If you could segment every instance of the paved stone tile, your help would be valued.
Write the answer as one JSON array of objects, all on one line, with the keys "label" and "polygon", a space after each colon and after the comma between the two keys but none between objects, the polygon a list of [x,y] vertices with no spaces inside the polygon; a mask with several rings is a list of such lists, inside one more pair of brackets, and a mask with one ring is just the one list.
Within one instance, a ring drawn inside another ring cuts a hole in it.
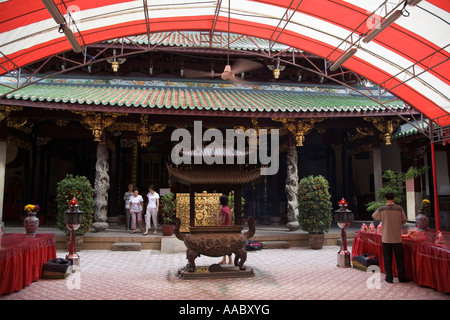
[{"label": "paved stone tile", "polygon": [[[80,252],[81,264],[81,271],[70,275],[67,279],[42,279],[15,293],[0,296],[0,300],[141,300],[194,300],[297,300],[301,299],[314,300],[354,299],[359,300],[382,299],[392,300],[397,299],[431,299],[450,300],[450,295],[438,292],[434,289],[422,287],[412,282],[404,284],[398,283],[396,277],[393,284],[384,283],[384,274],[379,275],[379,289],[369,289],[367,285],[368,279],[374,275],[352,268],[336,268],[336,260],[337,246],[328,246],[319,251],[306,248],[274,249],[249,252],[247,264],[255,270],[255,277],[244,279],[217,279],[181,280],[176,277],[176,271],[187,263],[185,253],[165,254],[155,250],[145,250],[133,252],[126,252],[102,250],[85,250]],[[196,261],[197,265],[208,265],[219,262],[220,258],[201,256]],[[57,251],[57,257],[64,257],[67,252]]]}]

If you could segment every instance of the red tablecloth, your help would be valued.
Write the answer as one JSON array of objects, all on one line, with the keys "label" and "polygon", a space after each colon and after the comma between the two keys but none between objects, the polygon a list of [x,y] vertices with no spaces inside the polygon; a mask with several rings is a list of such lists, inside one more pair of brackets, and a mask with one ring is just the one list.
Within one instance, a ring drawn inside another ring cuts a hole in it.
[{"label": "red tablecloth", "polygon": [[42,234],[30,235],[14,233],[5,233],[0,236],[0,295],[20,290],[26,286],[42,277],[43,273],[43,265],[49,260],[56,258],[55,238],[55,234]]},{"label": "red tablecloth", "polygon": [[[406,276],[418,284],[424,286],[430,287],[442,292],[450,293],[450,232],[443,232],[445,240],[445,245],[434,244],[436,236],[434,232],[425,232],[427,239],[423,241],[418,241],[408,238],[402,240],[404,249],[404,255]],[[381,235],[367,232],[356,231],[354,241],[352,247],[352,257],[366,253],[375,255],[379,258],[380,266],[380,270],[384,273],[384,264],[381,241]],[[393,270],[394,275],[397,275],[395,263],[395,258],[393,258],[394,263]]]}]

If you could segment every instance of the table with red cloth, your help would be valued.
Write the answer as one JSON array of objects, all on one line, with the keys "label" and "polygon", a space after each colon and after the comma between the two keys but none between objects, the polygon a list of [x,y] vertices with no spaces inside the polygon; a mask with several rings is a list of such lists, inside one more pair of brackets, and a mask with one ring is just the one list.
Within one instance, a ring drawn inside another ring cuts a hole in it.
[{"label": "table with red cloth", "polygon": [[[411,238],[402,238],[404,253],[405,269],[407,278],[412,280],[422,286],[430,287],[442,292],[450,293],[450,232],[442,232],[445,240],[445,244],[435,244],[436,236],[436,232],[423,232],[426,236],[426,240],[415,240]],[[378,257],[381,271],[384,272],[384,264],[381,240],[381,234],[360,231],[356,231],[354,241],[352,247],[352,257],[367,253]],[[397,277],[397,272],[395,262],[395,257],[393,257],[393,274]]]},{"label": "table with red cloth", "polygon": [[32,282],[37,280],[43,276],[43,265],[49,260],[56,259],[55,234],[47,234],[45,233],[32,235],[28,235],[20,233],[5,233],[0,235],[0,295],[20,290],[28,285]]}]

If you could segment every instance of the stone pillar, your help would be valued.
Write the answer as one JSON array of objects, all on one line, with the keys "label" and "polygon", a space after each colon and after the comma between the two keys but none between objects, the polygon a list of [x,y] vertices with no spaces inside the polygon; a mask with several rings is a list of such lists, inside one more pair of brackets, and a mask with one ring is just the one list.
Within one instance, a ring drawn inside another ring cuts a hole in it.
[{"label": "stone pillar", "polygon": [[299,229],[298,216],[298,202],[297,198],[298,178],[298,163],[297,150],[295,145],[293,142],[293,138],[291,134],[289,134],[289,138],[287,154],[287,173],[286,184],[285,188],[287,195],[287,223],[286,225],[290,231],[293,231]]},{"label": "stone pillar", "polygon": [[5,187],[6,161],[7,143],[6,141],[1,141],[0,139],[0,225],[3,229],[4,224],[2,220],[3,212],[4,199]]},{"label": "stone pillar", "polygon": [[378,198],[378,192],[382,187],[382,167],[381,150],[377,148],[372,150],[373,164],[374,182],[375,196],[375,200],[378,201],[383,200]]},{"label": "stone pillar", "polygon": [[415,221],[416,211],[417,213],[417,208],[420,208],[420,204],[417,203],[422,201],[421,193],[416,192],[415,187],[415,179],[407,179],[405,185],[406,183],[406,210],[407,220],[410,221]]},{"label": "stone pillar", "polygon": [[97,159],[95,167],[96,169],[96,175],[94,189],[95,194],[94,205],[94,219],[95,221],[92,226],[96,232],[102,232],[106,230],[109,226],[107,222],[108,202],[108,193],[110,186],[110,179],[108,173],[109,169],[108,156],[108,152],[106,144],[100,142],[97,146]]}]

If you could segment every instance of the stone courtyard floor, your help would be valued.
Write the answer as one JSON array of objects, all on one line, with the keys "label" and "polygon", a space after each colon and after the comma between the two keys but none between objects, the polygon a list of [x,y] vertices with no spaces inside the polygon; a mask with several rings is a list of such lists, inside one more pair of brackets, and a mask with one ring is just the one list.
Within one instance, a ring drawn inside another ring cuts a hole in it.
[{"label": "stone courtyard floor", "polygon": [[[384,282],[384,274],[373,274],[352,268],[336,268],[336,256],[339,246],[326,246],[319,250],[301,247],[286,249],[270,249],[248,252],[247,266],[254,268],[255,277],[243,279],[214,279],[182,280],[176,277],[177,270],[186,264],[185,253],[164,254],[157,250],[145,250],[133,252],[127,252],[103,250],[85,250],[79,253],[81,262],[81,271],[72,274],[66,279],[41,279],[18,292],[0,296],[0,300],[180,300],[240,300],[254,303],[260,300],[408,300],[450,300],[450,295],[438,292],[433,289],[420,286],[413,282],[401,283],[395,277],[393,285]],[[221,259],[202,256],[196,259],[197,266],[215,264]],[[63,258],[67,252],[58,250],[56,255]]]}]

